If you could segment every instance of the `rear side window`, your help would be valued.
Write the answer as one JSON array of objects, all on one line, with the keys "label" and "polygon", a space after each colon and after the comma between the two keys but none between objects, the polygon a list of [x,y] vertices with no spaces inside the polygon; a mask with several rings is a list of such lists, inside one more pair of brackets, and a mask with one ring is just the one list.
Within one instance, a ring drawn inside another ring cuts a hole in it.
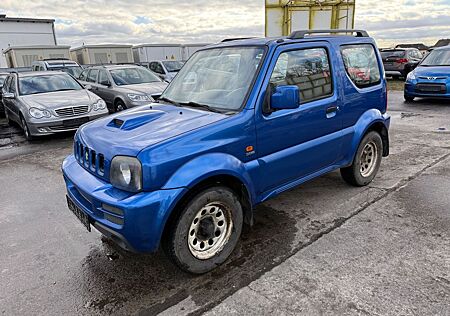
[{"label": "rear side window", "polygon": [[332,95],[332,82],[330,66],[328,55],[326,49],[322,48],[312,48],[285,52],[280,54],[274,69],[270,80],[270,84],[272,88],[285,85],[296,85],[299,87],[301,103],[319,99]]},{"label": "rear side window", "polygon": [[357,87],[362,88],[375,85],[381,82],[381,79],[379,67],[374,47],[369,44],[363,44],[359,45],[350,45],[342,47],[341,52],[346,70],[347,74]]},{"label": "rear side window", "polygon": [[87,77],[87,74],[89,70],[87,69],[85,70],[80,74],[79,79],[83,81],[86,81]]}]

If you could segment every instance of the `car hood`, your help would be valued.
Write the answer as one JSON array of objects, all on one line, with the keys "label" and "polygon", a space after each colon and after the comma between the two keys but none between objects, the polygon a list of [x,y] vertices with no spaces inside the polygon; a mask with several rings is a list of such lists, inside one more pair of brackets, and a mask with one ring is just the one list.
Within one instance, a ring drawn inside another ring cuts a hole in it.
[{"label": "car hood", "polygon": [[167,86],[167,82],[153,82],[151,83],[139,84],[133,85],[119,86],[118,89],[122,90],[127,93],[134,93],[145,94],[150,95],[156,93],[160,93],[164,91]]},{"label": "car hood", "polygon": [[102,153],[106,159],[111,159],[116,155],[122,155],[137,156],[141,150],[163,141],[202,127],[228,117],[224,114],[188,108],[182,108],[171,105],[152,103],[154,104],[136,107],[92,122],[82,126],[77,132],[77,136],[84,144],[98,153]]},{"label": "car hood", "polygon": [[83,89],[84,90],[78,90],[64,91],[45,93],[29,95],[21,96],[22,100],[30,106],[33,107],[37,107],[49,109],[53,109],[63,107],[67,107],[81,105],[90,105],[100,98],[87,90]]},{"label": "car hood", "polygon": [[432,77],[445,76],[450,76],[450,66],[434,66],[430,67],[420,66],[414,70],[415,75],[418,76],[428,76]]}]

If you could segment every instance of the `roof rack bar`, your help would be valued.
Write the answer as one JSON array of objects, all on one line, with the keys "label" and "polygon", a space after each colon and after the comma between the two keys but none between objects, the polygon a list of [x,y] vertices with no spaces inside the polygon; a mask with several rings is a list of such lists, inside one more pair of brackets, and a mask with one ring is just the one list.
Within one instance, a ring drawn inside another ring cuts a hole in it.
[{"label": "roof rack bar", "polygon": [[243,37],[241,38],[227,38],[222,40],[221,42],[227,42],[239,40],[243,40],[255,38],[253,37]]},{"label": "roof rack bar", "polygon": [[364,30],[348,29],[329,29],[327,30],[302,30],[294,31],[287,37],[290,39],[301,39],[305,38],[306,35],[319,34],[325,34],[346,33],[356,33],[356,37],[369,37],[368,33]]}]

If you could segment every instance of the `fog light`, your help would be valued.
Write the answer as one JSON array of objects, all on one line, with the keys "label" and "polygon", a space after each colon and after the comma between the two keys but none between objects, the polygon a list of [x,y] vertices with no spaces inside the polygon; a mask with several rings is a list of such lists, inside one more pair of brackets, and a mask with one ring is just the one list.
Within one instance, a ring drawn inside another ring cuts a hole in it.
[{"label": "fog light", "polygon": [[46,128],[38,128],[38,131],[41,133],[46,133],[47,132]]},{"label": "fog light", "polygon": [[109,221],[118,225],[123,225],[124,221],[122,218],[120,218],[110,215],[106,213],[105,212],[104,217],[105,219]]}]

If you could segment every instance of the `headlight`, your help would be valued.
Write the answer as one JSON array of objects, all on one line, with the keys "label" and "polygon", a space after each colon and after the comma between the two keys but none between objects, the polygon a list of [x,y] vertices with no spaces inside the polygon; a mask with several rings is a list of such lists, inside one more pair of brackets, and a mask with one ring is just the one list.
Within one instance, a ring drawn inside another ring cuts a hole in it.
[{"label": "headlight", "polygon": [[29,113],[32,117],[37,119],[44,118],[50,118],[51,116],[51,115],[50,111],[43,109],[41,109],[33,107],[29,109]]},{"label": "headlight", "polygon": [[120,189],[127,191],[134,192],[139,192],[142,188],[142,167],[140,162],[137,158],[125,156],[117,156],[112,159],[110,170],[110,181],[113,186]]},{"label": "headlight", "polygon": [[97,101],[97,102],[93,104],[93,109],[94,111],[101,110],[106,108],[106,104],[104,100],[100,99],[98,100]]},{"label": "headlight", "polygon": [[409,80],[414,80],[416,79],[415,75],[413,71],[409,72],[406,79]]},{"label": "headlight", "polygon": [[134,102],[145,101],[153,101],[150,97],[146,95],[134,94],[128,94],[128,98],[132,101]]}]

